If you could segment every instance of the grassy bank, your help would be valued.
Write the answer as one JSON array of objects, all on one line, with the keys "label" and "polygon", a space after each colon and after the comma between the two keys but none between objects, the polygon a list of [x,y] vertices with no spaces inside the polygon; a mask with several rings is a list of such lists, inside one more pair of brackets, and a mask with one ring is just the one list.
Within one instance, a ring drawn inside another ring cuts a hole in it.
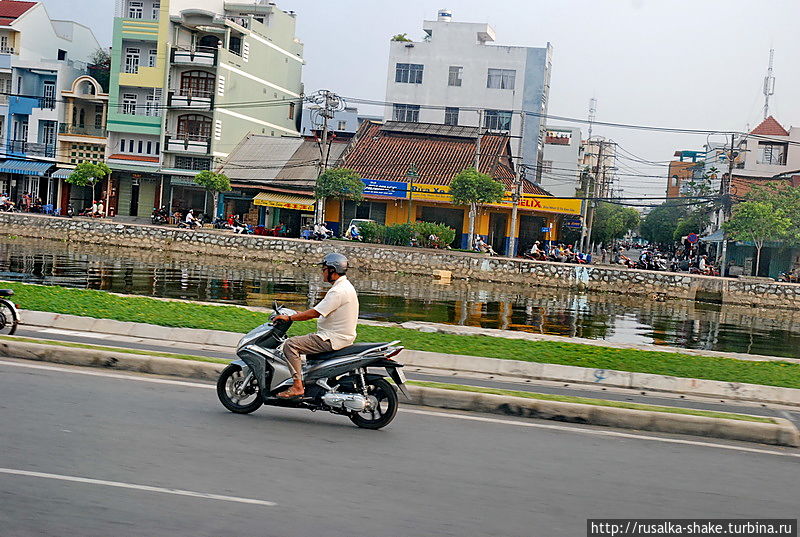
[{"label": "grassy bank", "polygon": [[[781,362],[761,362],[663,352],[593,346],[564,342],[514,340],[495,337],[454,335],[422,332],[393,327],[358,326],[359,341],[386,341],[399,339],[407,349],[526,361],[714,380],[800,388],[800,364]],[[264,322],[267,317],[263,314],[232,306],[213,306],[164,301],[143,297],[122,297],[99,291],[73,289],[3,282],[2,287],[13,288],[17,294],[13,299],[24,309],[35,310],[166,326],[245,332]],[[290,335],[296,335],[314,331],[314,323],[294,323]]]}]

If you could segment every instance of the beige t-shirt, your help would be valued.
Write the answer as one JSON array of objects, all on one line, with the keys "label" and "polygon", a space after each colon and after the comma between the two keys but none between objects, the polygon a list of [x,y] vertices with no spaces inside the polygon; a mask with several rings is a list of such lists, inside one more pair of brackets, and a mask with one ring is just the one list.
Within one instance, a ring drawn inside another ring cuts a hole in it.
[{"label": "beige t-shirt", "polygon": [[356,329],[359,310],[359,304],[356,292],[346,276],[340,276],[333,284],[324,297],[313,309],[320,313],[321,317],[318,321],[317,335],[323,340],[330,341],[333,350],[338,350],[352,344],[356,337]]}]

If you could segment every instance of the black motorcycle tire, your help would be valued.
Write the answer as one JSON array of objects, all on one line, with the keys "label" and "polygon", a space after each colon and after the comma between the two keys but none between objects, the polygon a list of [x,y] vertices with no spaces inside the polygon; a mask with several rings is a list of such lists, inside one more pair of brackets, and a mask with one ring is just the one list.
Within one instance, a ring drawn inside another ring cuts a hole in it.
[{"label": "black motorcycle tire", "polygon": [[255,400],[246,405],[240,405],[232,401],[227,394],[226,386],[229,378],[237,372],[241,371],[241,367],[237,365],[229,365],[221,374],[217,382],[217,394],[220,401],[229,411],[240,414],[248,414],[253,412],[263,405],[263,399],[258,392]]},{"label": "black motorcycle tire", "polygon": [[356,425],[361,428],[376,430],[384,427],[390,423],[395,417],[398,409],[398,397],[394,386],[384,379],[380,378],[369,378],[367,382],[368,393],[372,394],[377,392],[385,395],[388,406],[386,413],[382,412],[378,418],[374,419],[369,419],[361,414],[354,413],[349,415],[350,420]]}]

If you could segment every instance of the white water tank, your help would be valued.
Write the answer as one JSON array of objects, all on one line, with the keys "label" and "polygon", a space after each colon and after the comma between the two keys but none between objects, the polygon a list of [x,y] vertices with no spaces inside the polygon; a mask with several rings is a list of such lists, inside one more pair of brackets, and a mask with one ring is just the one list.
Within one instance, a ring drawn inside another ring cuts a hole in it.
[{"label": "white water tank", "polygon": [[440,9],[438,12],[438,21],[441,22],[451,22],[452,18],[452,11],[448,9]]}]

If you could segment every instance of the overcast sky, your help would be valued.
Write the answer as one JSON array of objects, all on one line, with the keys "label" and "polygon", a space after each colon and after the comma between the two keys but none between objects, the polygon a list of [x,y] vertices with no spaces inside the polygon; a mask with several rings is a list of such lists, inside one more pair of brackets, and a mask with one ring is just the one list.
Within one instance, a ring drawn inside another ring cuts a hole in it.
[{"label": "overcast sky", "polygon": [[[452,0],[443,1],[419,0],[276,0],[280,8],[298,12],[297,35],[305,45],[304,81],[307,93],[325,87],[346,97],[384,99],[389,37],[400,32],[420,40],[423,19],[435,19],[438,8],[451,8],[455,22],[488,22],[496,29],[497,44],[554,47],[549,114],[586,119],[590,97],[597,98],[597,120],[617,123],[702,129],[741,130],[754,127],[762,119],[762,88],[770,47],[775,48],[776,89],[770,112],[786,127],[800,123],[800,99],[795,98],[800,84],[800,58],[796,24],[800,17],[800,3],[796,0]],[[701,149],[707,136],[656,133],[595,126],[593,133],[611,138],[627,151],[651,161],[669,161],[676,149]],[[114,0],[43,0],[53,18],[73,18],[92,27],[101,43],[110,44]],[[620,177],[626,194],[664,195],[667,170],[620,159],[620,173],[661,175],[657,178]]]}]

